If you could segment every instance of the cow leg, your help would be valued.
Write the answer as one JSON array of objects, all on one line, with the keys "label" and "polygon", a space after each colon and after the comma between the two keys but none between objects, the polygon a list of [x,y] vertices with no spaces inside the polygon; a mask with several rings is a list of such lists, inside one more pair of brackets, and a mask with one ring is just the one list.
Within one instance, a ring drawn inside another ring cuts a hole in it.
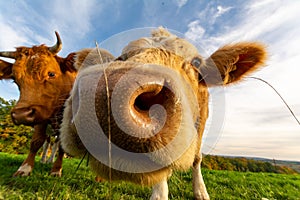
[{"label": "cow leg", "polygon": [[27,157],[17,171],[18,172],[15,172],[13,176],[29,176],[34,166],[34,163],[36,154],[38,151],[43,145],[47,137],[46,132],[46,130],[47,124],[40,124],[34,126],[34,131],[31,142],[30,147],[30,151]]},{"label": "cow leg", "polygon": [[64,152],[60,144],[60,142],[57,142],[59,146],[57,159],[56,160],[54,163],[50,174],[54,176],[56,176],[61,177],[62,173],[62,161],[64,156]]},{"label": "cow leg", "polygon": [[167,178],[163,180],[152,187],[152,196],[151,194],[150,200],[167,200],[168,198],[168,189]]},{"label": "cow leg", "polygon": [[59,145],[59,140],[57,136],[53,145],[52,144],[52,149],[51,154],[48,160],[47,159],[47,163],[53,163],[54,161],[55,156],[57,151],[58,151]]},{"label": "cow leg", "polygon": [[194,198],[197,200],[208,200],[210,199],[207,191],[204,182],[201,171],[201,166],[202,156],[200,155],[201,156],[196,156],[195,160],[193,164],[192,172],[193,182],[193,188]]},{"label": "cow leg", "polygon": [[50,137],[49,135],[43,145],[43,150],[41,160],[40,162],[42,163],[46,163],[46,160],[48,152],[50,145]]}]

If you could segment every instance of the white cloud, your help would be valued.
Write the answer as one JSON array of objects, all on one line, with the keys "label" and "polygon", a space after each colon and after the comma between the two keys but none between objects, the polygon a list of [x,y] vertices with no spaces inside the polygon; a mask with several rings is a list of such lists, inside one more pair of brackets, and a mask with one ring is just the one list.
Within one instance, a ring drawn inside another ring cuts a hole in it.
[{"label": "white cloud", "polygon": [[2,81],[1,79],[0,84],[0,96],[5,99],[7,100],[14,99],[18,99],[19,95],[19,92],[16,84],[11,81]]},{"label": "white cloud", "polygon": [[[260,3],[253,2],[253,4],[249,4],[242,8],[241,8],[239,21],[232,27],[224,33],[219,33],[215,39],[221,43],[237,41],[238,40],[249,40],[266,38],[274,36],[284,36],[288,30],[289,31],[288,27],[294,29],[298,27],[294,26],[299,22],[300,13],[298,11],[298,7],[300,6],[300,2],[296,1],[268,1],[257,1]],[[275,40],[277,38],[271,38]]]},{"label": "white cloud", "polygon": [[187,4],[188,0],[175,0],[175,2],[179,8],[180,8],[186,4]]},{"label": "white cloud", "polygon": [[[35,3],[31,4],[25,1],[21,1],[16,4],[13,2],[0,2],[0,23],[1,27],[0,34],[1,32],[0,45],[1,49],[8,50],[8,49],[13,50],[13,47],[20,46],[29,46],[42,44],[53,45],[55,41],[54,31],[58,31],[62,37],[63,43],[63,48],[59,55],[65,55],[72,51],[79,48],[79,42],[91,32],[96,30],[93,30],[92,22],[93,18],[97,13],[102,11],[101,9],[104,2],[100,4],[93,0],[87,1],[78,1],[57,0],[53,1],[47,1],[44,3]],[[98,20],[105,21],[105,19],[96,19]],[[6,19],[10,16],[9,20]]]},{"label": "white cloud", "polygon": [[[200,42],[210,54],[220,46],[229,43],[244,41],[259,41],[263,42],[267,45],[269,57],[266,67],[259,72],[255,73],[254,76],[259,76],[272,84],[281,94],[292,108],[295,114],[300,118],[300,93],[295,91],[300,91],[300,84],[298,76],[300,72],[298,65],[300,58],[300,24],[299,1],[283,1],[260,0],[248,2],[241,7],[237,7],[239,18],[234,21],[223,21],[223,27],[219,27],[219,31],[212,35],[207,31],[201,31],[213,24],[218,16],[230,11],[231,7],[227,10],[221,6],[214,11],[214,4],[208,4],[206,8],[197,16],[200,18],[193,21],[189,24],[186,34],[195,40]],[[216,148],[216,153],[220,152],[234,154],[238,155],[242,153],[263,156],[271,155],[277,158],[281,158],[288,157],[292,159],[300,160],[299,154],[287,155],[288,149],[292,150],[300,151],[298,134],[300,129],[296,122],[291,115],[283,103],[273,90],[264,84],[255,80],[248,80],[240,85],[228,87],[227,92],[227,109],[224,130],[223,134]],[[196,29],[204,17],[211,18],[207,26],[201,26],[201,29]],[[277,141],[272,140],[274,146],[265,146],[258,141],[268,143],[272,137],[277,137]],[[277,150],[281,144],[282,151]],[[230,28],[226,28],[227,24]],[[233,150],[232,146],[236,146]]]},{"label": "white cloud", "polygon": [[218,6],[217,7],[217,12],[215,16],[216,16],[216,18],[221,16],[225,13],[231,10],[233,7],[224,7],[220,5]]},{"label": "white cloud", "polygon": [[230,11],[233,7],[229,6],[216,5],[212,2],[209,2],[203,10],[198,13],[198,19],[191,21],[188,25],[188,29],[185,34],[186,37],[198,43],[200,43],[201,49],[202,47],[205,51],[206,56],[210,55],[219,45],[220,47],[220,39],[219,37],[215,37],[206,31],[206,29],[211,29],[211,28],[215,23],[217,19],[226,13]]},{"label": "white cloud", "polygon": [[198,20],[197,20],[190,22],[188,25],[188,31],[185,33],[185,37],[196,42],[200,40],[203,36],[205,33],[205,29],[200,25],[200,21]]},{"label": "white cloud", "polygon": [[[29,46],[43,44],[50,45],[54,44],[55,40],[54,30],[58,30],[63,40],[64,47],[62,51],[70,51],[68,47],[76,45],[73,45],[79,42],[77,41],[91,30],[91,20],[94,13],[100,11],[99,6],[95,6],[95,1],[90,0],[88,1],[65,1],[59,0],[57,1],[49,1],[44,4],[39,5],[35,4],[31,4],[25,1],[18,1],[18,3],[10,2],[0,2],[0,36],[0,51],[15,50],[14,47],[23,46]],[[17,88],[12,86],[13,84],[1,81],[0,90],[1,95],[5,98],[18,98],[18,92]]]},{"label": "white cloud", "polygon": [[15,49],[13,48],[21,45],[19,44],[23,44],[28,43],[28,41],[26,37],[22,37],[16,30],[9,26],[2,20],[1,15],[0,18],[0,28],[1,26],[0,33],[1,37],[0,38],[0,49],[8,51],[9,50],[14,51]]},{"label": "white cloud", "polygon": [[[47,36],[45,36],[44,32],[49,25],[49,21],[47,18],[46,13],[40,12],[45,15],[40,14],[38,9],[33,7],[25,1],[19,1],[17,5],[12,2],[6,2],[4,6],[3,4],[0,9],[0,19],[1,31],[0,29],[1,35],[1,49],[6,49],[4,50],[11,49],[12,47],[23,46],[30,46],[45,43],[51,42]],[[9,20],[7,19],[9,15]]]},{"label": "white cloud", "polygon": [[216,5],[215,2],[211,1],[208,3],[207,3],[205,8],[198,13],[198,17],[200,21],[204,22],[208,25],[206,26],[211,26],[215,24],[216,20],[226,13],[227,13],[233,8],[232,6],[228,6]]},{"label": "white cloud", "polygon": [[[239,7],[239,19],[235,23],[227,25],[233,22],[224,20],[223,27],[219,27],[221,30],[211,35],[205,34],[200,34],[192,31],[199,31],[196,29],[189,26],[188,33],[194,36],[196,41],[201,41],[209,49],[215,48],[226,43],[247,40],[256,40],[267,39],[271,37],[282,36],[295,29],[299,29],[299,23],[300,14],[298,11],[300,4],[298,1],[272,1],[268,0],[264,1],[254,1],[242,7]],[[198,14],[199,19],[193,21],[203,22],[207,23],[206,27],[212,26],[217,18],[230,11],[233,7],[230,6],[226,7],[220,5],[216,6],[210,2],[205,8],[205,9]],[[274,40],[277,38],[272,38],[268,40]],[[281,41],[277,40],[276,43]]]},{"label": "white cloud", "polygon": [[[253,134],[254,130],[250,129],[246,131],[236,131],[224,132],[223,135],[227,137],[221,137],[217,145],[218,146],[209,153],[214,154],[232,155],[239,156],[251,156],[280,159],[285,160],[299,160],[299,152],[300,148],[298,144],[299,144],[300,138],[297,134],[297,132],[288,132],[284,138],[282,136],[282,132],[267,132],[259,136]],[[289,138],[293,138],[292,140]]]},{"label": "white cloud", "polygon": [[69,34],[74,36],[74,32],[81,37],[91,30],[92,27],[91,20],[92,17],[95,12],[100,12],[99,8],[95,4],[96,2],[92,0],[78,1],[67,1],[57,0],[52,3],[53,8],[51,10],[51,18],[52,16],[51,25],[52,28],[59,29],[65,32],[72,30],[73,33]]}]

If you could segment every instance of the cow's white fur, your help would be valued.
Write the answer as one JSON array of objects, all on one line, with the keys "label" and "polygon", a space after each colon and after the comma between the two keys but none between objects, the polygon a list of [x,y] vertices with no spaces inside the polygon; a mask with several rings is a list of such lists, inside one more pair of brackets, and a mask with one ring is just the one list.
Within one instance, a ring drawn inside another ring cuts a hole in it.
[{"label": "cow's white fur", "polygon": [[26,164],[20,166],[18,170],[16,171],[21,172],[19,173],[23,175],[21,176],[29,176],[32,170],[32,167],[26,163]]},{"label": "cow's white fur", "polygon": [[152,192],[152,196],[151,194],[150,200],[167,200],[168,198],[168,187],[167,180],[165,179],[163,180],[152,187],[153,191]]},{"label": "cow's white fur", "polygon": [[59,169],[59,171],[51,172],[50,175],[58,177],[61,177],[62,175],[62,169]]},{"label": "cow's white fur", "polygon": [[193,183],[193,189],[194,197],[195,199],[204,200],[208,200],[210,199],[207,191],[206,188],[202,175],[201,170],[201,162],[200,162],[193,166],[192,171]]}]

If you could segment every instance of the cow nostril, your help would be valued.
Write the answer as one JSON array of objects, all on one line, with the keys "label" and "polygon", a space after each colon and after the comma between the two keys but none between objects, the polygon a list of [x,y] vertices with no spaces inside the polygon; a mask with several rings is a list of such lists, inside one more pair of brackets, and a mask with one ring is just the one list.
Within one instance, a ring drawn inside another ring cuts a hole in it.
[{"label": "cow nostril", "polygon": [[31,111],[30,114],[30,115],[34,115],[36,111],[33,107],[30,111]]},{"label": "cow nostril", "polygon": [[12,119],[15,124],[30,124],[34,122],[36,117],[36,109],[32,108],[16,108],[11,111],[11,115]]},{"label": "cow nostril", "polygon": [[12,111],[11,114],[11,115],[14,120],[15,116],[15,112]]},{"label": "cow nostril", "polygon": [[165,103],[167,96],[168,93],[170,93],[170,91],[168,88],[164,87],[157,93],[158,92],[146,92],[141,94],[135,99],[134,106],[136,109],[144,111],[149,111],[150,108],[155,104],[163,105]]}]

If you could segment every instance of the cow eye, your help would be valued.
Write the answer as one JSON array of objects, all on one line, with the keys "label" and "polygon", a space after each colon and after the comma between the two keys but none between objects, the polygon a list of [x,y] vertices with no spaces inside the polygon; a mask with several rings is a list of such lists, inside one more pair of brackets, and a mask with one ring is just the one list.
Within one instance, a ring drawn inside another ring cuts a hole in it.
[{"label": "cow eye", "polygon": [[24,51],[25,56],[28,56],[29,55],[29,51],[27,50]]},{"label": "cow eye", "polygon": [[200,67],[202,63],[202,59],[198,57],[196,57],[192,59],[191,64],[195,67],[199,68]]},{"label": "cow eye", "polygon": [[48,72],[49,79],[50,78],[54,78],[55,77],[55,73],[53,72]]}]

